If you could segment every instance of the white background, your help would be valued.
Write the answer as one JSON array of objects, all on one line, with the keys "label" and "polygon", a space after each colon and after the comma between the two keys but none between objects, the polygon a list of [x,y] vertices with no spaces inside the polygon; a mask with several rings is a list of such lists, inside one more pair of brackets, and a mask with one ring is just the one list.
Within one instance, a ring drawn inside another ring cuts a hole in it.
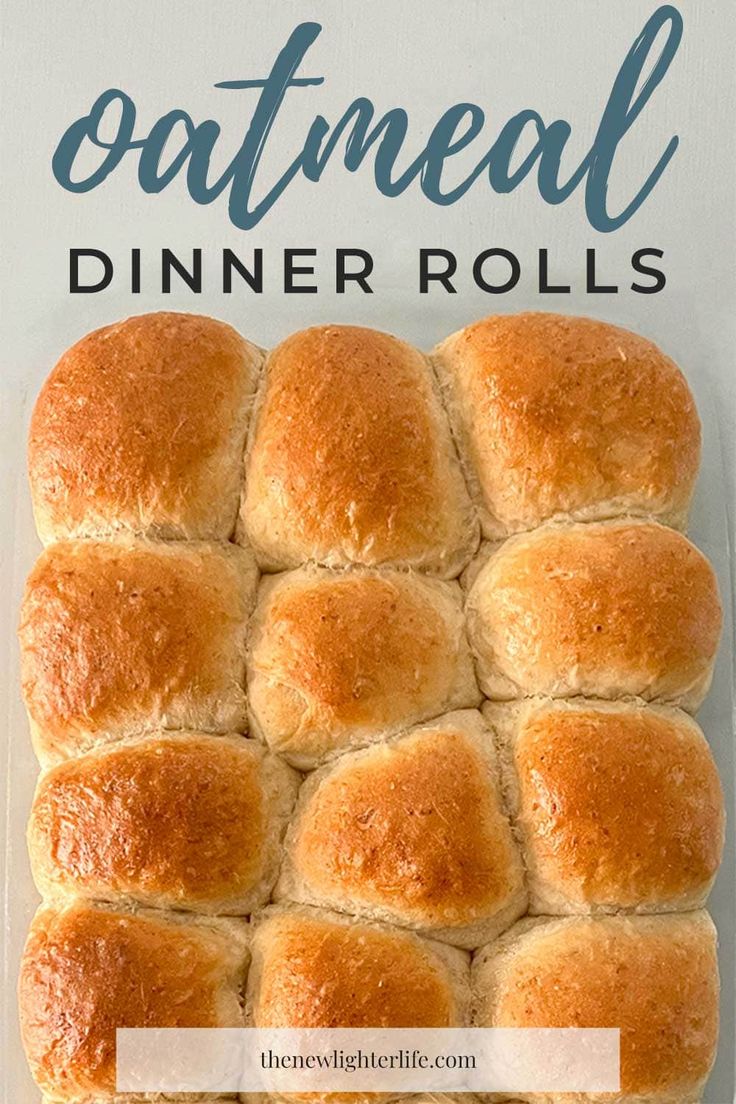
[{"label": "white background", "polygon": [[[229,225],[224,197],[207,207],[193,205],[181,180],[156,197],[140,193],[132,155],[99,189],[82,196],[65,193],[51,177],[50,158],[62,132],[106,87],[117,86],[134,97],[142,133],[170,108],[185,107],[196,120],[215,117],[223,125],[222,164],[241,142],[257,93],[216,90],[216,81],[264,76],[296,23],[314,18],[325,26],[301,73],[326,76],[323,87],[290,91],[269,143],[264,180],[293,154],[317,111],[335,120],[358,94],[373,99],[378,113],[400,104],[410,112],[407,154],[419,152],[439,114],[456,101],[475,101],[487,112],[486,141],[477,140],[459,167],[481,156],[508,118],[526,106],[571,121],[570,166],[589,148],[617,68],[656,3],[637,0],[432,0],[355,2],[108,0],[3,0],[3,30],[1,303],[2,307],[2,597],[7,653],[1,671],[8,684],[3,700],[11,746],[8,851],[11,867],[11,980],[18,940],[33,904],[21,831],[36,772],[18,699],[15,648],[10,639],[22,581],[37,550],[22,472],[25,426],[35,392],[62,349],[90,329],[130,313],[164,307],[200,311],[225,318],[258,343],[269,344],[306,323],[353,320],[391,330],[425,347],[482,314],[532,307],[602,315],[652,336],[681,363],[699,396],[706,437],[706,463],[696,508],[694,533],[726,574],[724,507],[734,502],[736,378],[736,184],[736,7],[731,0],[681,0],[685,37],[669,73],[622,146],[611,185],[614,208],[642,180],[674,133],[681,147],[652,196],[627,226],[611,236],[593,232],[584,217],[582,191],[557,208],[541,202],[532,176],[511,196],[496,196],[480,180],[463,200],[448,209],[430,205],[415,185],[400,198],[388,200],[376,192],[369,166],[350,176],[336,158],[318,185],[297,180],[262,224],[247,235]],[[472,286],[472,257],[492,245],[514,250],[524,266],[524,278],[512,295],[490,296]],[[102,295],[69,296],[66,255],[72,246],[107,250],[116,262],[116,279]],[[256,245],[265,249],[266,290],[259,297],[243,288],[226,297],[218,286],[219,250],[225,245],[247,257]],[[163,296],[158,275],[162,245],[188,257],[193,246],[205,249],[205,294],[196,296],[182,286]],[[450,248],[459,257],[458,294],[418,294],[417,257],[421,246]],[[334,294],[334,247],[364,247],[375,255],[374,294]],[[282,247],[318,247],[319,295],[283,295],[281,284]],[[664,249],[668,286],[657,296],[641,296],[629,291],[631,252],[646,245]],[[724,772],[732,769],[727,698],[730,641],[726,640],[716,692],[721,697],[705,711]],[[725,965],[732,973],[733,850],[713,904],[721,923]],[[586,296],[583,283],[585,248],[598,249],[601,278],[622,285],[618,296]],[[571,296],[540,296],[536,289],[535,252],[546,245],[554,278],[574,285]],[[13,1104],[28,1091],[12,1013],[6,1018]],[[133,245],[144,250],[143,293],[132,297],[126,260]],[[734,1060],[724,1051],[709,1098],[723,1104]],[[726,985],[726,1031],[732,1026],[732,986]]]}]

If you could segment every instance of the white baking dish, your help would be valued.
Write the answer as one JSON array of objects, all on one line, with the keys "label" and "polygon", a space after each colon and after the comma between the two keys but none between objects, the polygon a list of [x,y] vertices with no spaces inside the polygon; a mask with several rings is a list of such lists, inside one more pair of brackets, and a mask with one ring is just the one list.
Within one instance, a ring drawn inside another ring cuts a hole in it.
[{"label": "white baking dish", "polygon": [[[19,389],[7,396],[12,419],[0,443],[3,481],[7,481],[7,494],[3,496],[4,524],[12,526],[13,538],[4,548],[2,602],[5,626],[11,626],[0,638],[0,665],[4,682],[3,705],[4,748],[2,758],[7,788],[6,835],[4,854],[5,913],[4,918],[5,949],[2,984],[2,1048],[5,1059],[0,1082],[0,1098],[8,1104],[29,1104],[40,1099],[27,1070],[19,1036],[15,993],[18,962],[28,925],[39,900],[30,876],[25,845],[25,825],[38,770],[28,735],[26,718],[19,691],[17,649],[13,632],[24,581],[39,548],[32,520],[25,473],[25,431],[35,393],[44,373],[40,371],[32,389]],[[721,775],[729,819],[724,860],[709,906],[719,931],[722,987],[721,1038],[717,1062],[704,1097],[705,1104],[730,1104],[734,1099],[734,1050],[736,987],[736,860],[734,852],[734,718],[735,714],[734,685],[733,597],[731,587],[734,549],[730,547],[726,510],[727,492],[720,436],[731,429],[728,411],[719,411],[708,382],[689,373],[703,424],[703,462],[688,534],[710,559],[718,575],[724,609],[724,631],[712,689],[698,717],[714,751]],[[261,334],[247,333],[258,342]]]}]

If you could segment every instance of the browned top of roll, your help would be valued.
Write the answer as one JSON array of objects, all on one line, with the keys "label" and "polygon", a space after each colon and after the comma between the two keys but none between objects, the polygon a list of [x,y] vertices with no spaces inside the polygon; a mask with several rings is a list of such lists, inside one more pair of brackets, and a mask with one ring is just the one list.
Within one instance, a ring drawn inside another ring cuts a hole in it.
[{"label": "browned top of roll", "polygon": [[[461,1017],[452,973],[435,948],[439,947],[410,934],[346,918],[299,908],[275,913],[263,921],[255,934],[251,978],[252,1019],[256,1027],[454,1027]],[[462,952],[444,947],[441,951],[457,961],[456,972],[461,972]]]},{"label": "browned top of roll", "polygon": [[475,705],[479,699],[464,629],[459,586],[387,569],[338,572],[308,568],[288,573],[263,582],[250,630],[248,665],[250,707],[263,736],[273,747],[301,766],[312,766],[317,760],[346,746],[370,741],[459,705]]},{"label": "browned top of roll", "polygon": [[484,526],[488,536],[495,537],[535,526],[556,515],[598,519],[624,513],[653,515],[676,524],[684,523],[699,464],[700,424],[692,396],[680,370],[655,344],[627,330],[594,319],[549,313],[521,313],[484,318],[448,338],[435,351],[440,370],[448,386],[459,430],[480,486],[485,507]]},{"label": "browned top of roll", "polygon": [[21,965],[19,992],[22,1033],[30,1068],[39,1086],[56,1100],[110,1094],[115,1088],[115,1029],[121,1027],[240,1027],[239,991],[244,978],[247,955],[244,926],[224,920],[192,921],[170,914],[155,913],[129,914],[74,903],[63,909],[41,908],[33,921]]},{"label": "browned top of roll", "polygon": [[483,745],[491,740],[479,722],[478,714],[469,711],[454,714],[393,743],[341,758],[321,779],[302,806],[294,829],[293,862],[296,876],[306,884],[312,897],[344,910],[394,914],[386,917],[424,928],[455,928],[499,911],[521,892],[522,871],[496,785],[496,771]]},{"label": "browned top of roll", "polygon": [[603,707],[585,704],[572,709],[563,703],[534,710],[521,724],[513,745],[513,760],[519,787],[518,817],[533,870],[544,881],[547,901],[559,893],[579,904],[661,908],[699,904],[720,864],[724,831],[723,798],[717,770],[709,746],[695,723],[682,713],[632,706]]},{"label": "browned top of roll", "polygon": [[261,354],[229,325],[207,317],[163,311],[131,318],[89,333],[64,354],[48,378],[36,402],[30,427],[29,466],[37,525],[43,540],[109,533],[119,530],[189,538],[228,538],[235,522],[250,401],[255,390]]},{"label": "browned top of roll", "polygon": [[435,394],[428,362],[417,350],[392,336],[365,328],[333,325],[304,330],[287,338],[268,358],[265,388],[257,415],[247,468],[243,522],[260,562],[270,568],[291,567],[310,559],[332,566],[353,562],[371,564],[394,562],[421,567],[446,576],[457,574],[470,555],[477,540],[475,522],[442,410]]},{"label": "browned top of roll", "polygon": [[490,697],[514,697],[520,694],[587,695],[607,698],[630,694],[696,707],[706,691],[720,634],[721,610],[714,572],[705,557],[679,533],[654,523],[621,521],[596,524],[545,527],[507,541],[479,573],[468,600],[470,637],[480,655],[482,685]]},{"label": "browned top of roll", "polygon": [[68,892],[110,900],[125,896],[147,905],[226,913],[244,913],[265,902],[276,875],[279,837],[297,786],[289,769],[266,754],[257,742],[240,737],[212,736],[195,733],[163,733],[106,747],[63,763],[40,777],[29,824],[29,845],[36,881],[44,895]]},{"label": "browned top of roll", "polygon": [[245,725],[245,623],[255,592],[255,568],[249,553],[234,547],[179,542],[167,545],[148,542],[117,543],[82,541],[54,544],[42,554],[29,577],[22,606],[20,629],[23,693],[35,730],[36,745],[41,759],[53,761],[81,751],[95,741],[165,725],[212,731],[237,730]]},{"label": "browned top of roll", "polygon": [[532,923],[523,921],[482,953],[474,966],[478,1024],[482,1026],[521,1027],[619,1027],[621,1031],[621,1085],[623,1093],[636,1097],[662,1092],[694,1099],[712,1064],[717,1040],[719,991],[715,928],[705,912],[695,912],[680,916],[573,918]]}]

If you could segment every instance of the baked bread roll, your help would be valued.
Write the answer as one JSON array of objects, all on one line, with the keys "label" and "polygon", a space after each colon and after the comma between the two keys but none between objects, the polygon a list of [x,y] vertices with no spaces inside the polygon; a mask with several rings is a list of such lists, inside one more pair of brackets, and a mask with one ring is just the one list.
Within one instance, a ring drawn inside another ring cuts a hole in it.
[{"label": "baked bread roll", "polygon": [[571,701],[532,701],[510,704],[487,704],[483,711],[498,740],[504,785],[527,868],[531,912],[545,914],[630,910],[643,912],[688,911],[704,904],[720,863],[724,838],[724,803],[717,769],[705,738],[693,719],[678,710],[632,702],[609,703],[579,700]]},{"label": "baked bread roll", "polygon": [[337,572],[310,567],[262,580],[258,603],[250,626],[247,664],[251,726],[275,749],[297,767],[307,769],[341,751],[381,739],[411,725],[454,708],[479,705],[480,699],[465,631],[459,586],[389,569]]},{"label": "baked bread roll", "polygon": [[274,895],[412,927],[431,937],[470,948],[495,937],[527,909],[522,866],[500,798],[497,766],[490,735],[477,712],[455,712],[392,742],[343,756],[337,763],[310,776],[303,786],[287,840],[287,860]]},{"label": "baked bread roll", "polygon": [[[264,1095],[260,1100],[256,1094],[226,1094],[218,1095],[208,1094],[200,1095],[189,1093],[159,1094],[147,1094],[142,1097],[136,1094],[126,1093],[115,1093],[109,1096],[92,1098],[85,1096],[83,1104],[131,1104],[131,1102],[145,1102],[145,1104],[161,1104],[165,1102],[173,1104],[211,1104],[229,1104],[233,1101],[243,1100],[247,1104],[267,1104],[267,1099]],[[41,1099],[43,1104],[59,1104],[58,1099],[45,1096]],[[39,1098],[34,1095],[33,1104],[37,1104]]]},{"label": "baked bread roll", "polygon": [[243,730],[246,726],[245,669],[245,628],[255,595],[256,570],[250,553],[230,545],[136,542],[127,544],[86,541],[57,543],[42,554],[29,577],[22,606],[20,630],[22,685],[37,755],[45,765],[85,751],[96,744],[162,726],[219,732]]},{"label": "baked bread roll", "polygon": [[477,1104],[479,1096],[463,1091],[454,1093],[436,1092],[412,1093],[393,1098],[396,1104]]},{"label": "baked bread roll", "polygon": [[165,538],[228,539],[234,530],[242,477],[242,460],[249,417],[263,353],[223,322],[197,315],[162,312],[127,319],[88,334],[64,354],[48,378],[37,399],[30,426],[29,469],[36,526],[43,542],[86,536],[110,536],[123,531]]},{"label": "baked bread roll", "polygon": [[197,733],[163,733],[99,748],[82,757],[64,762],[40,777],[31,813],[28,842],[35,882],[43,898],[74,894],[116,902],[127,901],[157,908],[182,909],[211,914],[248,914],[266,903],[279,870],[282,835],[296,795],[297,775],[254,741],[238,736],[214,736]]},{"label": "baked bread roll", "polygon": [[[229,1104],[233,1101],[243,1100],[247,1104],[268,1104],[266,1095],[260,1097],[256,1094],[233,1094],[151,1093],[142,1095],[131,1093],[113,1093],[112,1095],[98,1096],[92,1098],[85,1096],[83,1104],[132,1104],[177,1104]],[[41,1098],[43,1104],[60,1104],[58,1099],[45,1096]],[[34,1094],[32,1104],[38,1104],[38,1096]],[[75,1104],[81,1104],[78,1100]]]},{"label": "baked bread roll", "polygon": [[460,950],[419,938],[414,934],[343,915],[299,906],[267,909],[254,933],[246,999],[246,1023],[261,1028],[296,1027],[453,1027],[465,1022],[468,1003],[468,956]]},{"label": "baked bread roll", "polygon": [[595,520],[620,515],[645,515],[684,528],[699,464],[701,428],[692,396],[679,368],[651,342],[626,330],[595,320],[539,312],[485,318],[444,340],[433,355],[468,478],[478,503],[484,535],[492,540],[535,527],[552,518]]},{"label": "baked bread roll", "polygon": [[242,1024],[240,997],[248,960],[246,925],[234,920],[190,918],[184,914],[152,912],[128,913],[74,902],[60,909],[42,907],[33,921],[21,964],[19,991],[22,1036],[32,1074],[41,1089],[60,1104],[81,1104],[115,1095],[115,1030],[120,1027],[236,1027]]},{"label": "baked bread roll", "polygon": [[626,520],[603,523],[544,527],[506,541],[481,568],[468,595],[467,610],[469,638],[476,654],[479,682],[487,697],[495,700],[534,695],[616,698],[629,695],[672,703],[692,712],[700,705],[709,687],[721,628],[721,611],[715,574],[705,557],[680,534],[654,523]]},{"label": "baked bread roll", "polygon": [[357,563],[406,565],[448,578],[457,575],[477,547],[478,527],[426,357],[405,343],[379,331],[349,326],[321,326],[291,335],[270,354],[248,450],[242,524],[264,570],[275,571],[312,561],[331,566]]},{"label": "baked bread roll", "polygon": [[716,1054],[719,991],[715,927],[703,911],[680,915],[522,920],[496,942],[481,950],[473,962],[474,1023],[480,1027],[619,1027],[621,1032],[621,1093],[540,1095],[517,1093],[521,1100],[576,1104],[593,1101],[610,1104],[626,1101],[645,1101],[649,1104],[691,1104],[698,1100]]}]

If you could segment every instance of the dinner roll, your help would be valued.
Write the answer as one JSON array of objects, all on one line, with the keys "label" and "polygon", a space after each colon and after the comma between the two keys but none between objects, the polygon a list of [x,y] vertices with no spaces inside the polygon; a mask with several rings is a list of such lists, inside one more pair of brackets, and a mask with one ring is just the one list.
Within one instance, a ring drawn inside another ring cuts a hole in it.
[{"label": "dinner roll", "polygon": [[[496,942],[481,950],[473,962],[474,1023],[480,1027],[619,1027],[621,1034],[621,1093],[563,1095],[541,1098],[559,1103],[645,1101],[649,1104],[688,1104],[698,1100],[714,1059],[718,1032],[719,990],[715,927],[703,911],[680,915],[584,917],[522,920]],[[518,1094],[523,1100],[538,1101],[540,1096]]]},{"label": "dinner roll", "polygon": [[622,328],[591,319],[541,313],[523,313],[486,318],[447,338],[433,354],[470,483],[479,503],[484,536],[494,539],[535,527],[552,518],[591,520],[626,514],[651,516],[684,528],[699,464],[701,428],[692,396],[679,368],[651,342]]},{"label": "dinner roll", "polygon": [[21,964],[19,991],[22,1037],[33,1077],[44,1092],[63,1104],[113,1095],[115,1087],[115,1029],[122,1027],[236,1027],[241,1025],[240,991],[244,983],[248,954],[245,924],[232,920],[192,918],[180,913],[145,912],[134,914],[73,902],[59,909],[42,906],[33,921]]},{"label": "dinner roll", "polygon": [[354,563],[407,565],[446,577],[457,575],[477,546],[478,528],[427,359],[415,349],[392,336],[365,328],[333,325],[311,328],[288,337],[270,356],[249,445],[242,522],[262,567],[267,570],[290,568],[311,560],[331,567]]},{"label": "dinner roll", "polygon": [[[153,1102],[171,1102],[171,1104],[215,1104],[230,1104],[241,1099],[248,1104],[267,1104],[267,1097],[259,1098],[253,1094],[244,1094],[240,1097],[236,1094],[208,1094],[178,1093],[151,1093],[142,1095],[127,1093],[114,1093],[106,1096],[90,1098],[87,1094],[83,1099],[83,1104],[130,1104],[134,1102],[149,1104]],[[59,1104],[59,1099],[44,1096],[41,1104]],[[37,1104],[38,1098],[34,1095],[33,1104]],[[75,1099],[74,1104],[82,1104],[79,1099]]]},{"label": "dinner roll", "polygon": [[30,426],[29,468],[36,526],[43,542],[83,536],[108,536],[122,531],[167,538],[226,539],[233,533],[242,479],[242,461],[248,420],[262,360],[262,353],[226,324],[203,316],[163,312],[131,318],[88,334],[64,354],[48,378],[36,402]]},{"label": "dinner roll", "polygon": [[393,1098],[396,1104],[477,1104],[479,1097],[468,1092],[463,1091],[455,1093],[433,1092],[411,1093]]},{"label": "dinner roll", "polygon": [[530,695],[616,697],[629,695],[668,702],[694,712],[708,691],[721,628],[721,612],[715,575],[706,558],[680,534],[654,523],[627,521],[545,527],[505,542],[481,568],[469,593],[467,608],[469,637],[476,653],[480,686],[491,700]]},{"label": "dinner roll", "polygon": [[705,738],[693,720],[678,710],[632,702],[610,703],[579,700],[486,705],[483,712],[498,738],[506,791],[528,869],[531,912],[548,914],[627,910],[653,912],[694,909],[704,904],[720,862],[724,837],[724,803],[717,769]]},{"label": "dinner roll", "polygon": [[186,909],[205,913],[248,914],[265,903],[276,879],[281,853],[281,838],[296,795],[297,775],[254,741],[238,736],[214,736],[197,733],[165,733],[101,747],[85,756],[62,763],[40,778],[29,824],[29,849],[36,883],[43,897],[71,894],[114,901],[128,900],[152,907]]},{"label": "dinner roll", "polygon": [[480,700],[464,626],[459,586],[393,570],[358,569],[341,573],[310,567],[263,580],[250,629],[247,663],[251,725],[271,746],[299,768],[309,768],[340,751],[373,741],[453,708],[477,705]]},{"label": "dinner roll", "polygon": [[22,684],[37,754],[44,764],[88,750],[92,745],[161,726],[225,732],[245,729],[245,625],[255,597],[256,570],[250,553],[231,545],[137,542],[126,544],[87,541],[57,543],[40,556],[28,580],[22,607],[20,628]]},{"label": "dinner roll", "polygon": [[432,937],[470,948],[493,938],[526,910],[522,865],[500,799],[497,767],[491,739],[477,711],[456,712],[389,743],[344,756],[336,764],[311,775],[302,789],[295,817],[289,830],[286,862],[275,896],[311,903],[415,928]]},{"label": "dinner roll", "polygon": [[250,1025],[262,1028],[295,1027],[420,1027],[435,1028],[459,1026],[464,1022],[468,1003],[468,956],[458,949],[419,938],[412,933],[334,913],[298,906],[267,909],[255,931],[246,1000],[246,1020]]}]

